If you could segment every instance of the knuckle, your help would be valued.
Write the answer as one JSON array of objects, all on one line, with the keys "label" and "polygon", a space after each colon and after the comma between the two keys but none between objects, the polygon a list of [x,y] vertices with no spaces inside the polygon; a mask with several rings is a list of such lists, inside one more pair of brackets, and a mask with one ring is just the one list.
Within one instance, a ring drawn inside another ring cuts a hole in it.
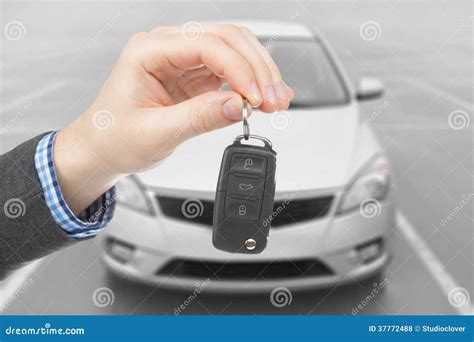
[{"label": "knuckle", "polygon": [[204,32],[201,37],[204,41],[209,44],[221,44],[222,42],[221,38],[213,33],[208,32]]},{"label": "knuckle", "polygon": [[204,106],[201,104],[199,104],[193,108],[190,113],[189,119],[192,130],[197,134],[202,134],[210,131],[212,127],[212,122],[210,122],[210,117],[206,114]]},{"label": "knuckle", "polygon": [[123,52],[123,56],[125,59],[133,61],[134,60],[139,59],[140,53],[140,49],[143,45],[143,42],[147,39],[148,35],[148,33],[144,32],[137,32],[132,35],[125,46]]},{"label": "knuckle", "polygon": [[242,38],[246,39],[245,38],[242,32],[237,26],[229,24],[226,24],[223,29],[221,34],[223,38],[224,36],[224,40],[230,43],[238,43],[242,42]]},{"label": "knuckle", "polygon": [[255,62],[257,67],[257,71],[259,71],[265,74],[269,74],[271,73],[271,69],[270,66],[263,57],[259,53],[255,59]]},{"label": "knuckle", "polygon": [[[244,62],[237,61],[233,64],[235,65],[228,65],[228,67],[226,67],[226,72],[232,72],[232,75],[251,75],[253,74],[251,69],[249,65],[248,64]],[[228,76],[230,77],[230,73]]]},{"label": "knuckle", "polygon": [[268,66],[268,67],[270,71],[273,76],[274,77],[281,78],[280,72],[277,66],[273,63],[269,63]]},{"label": "knuckle", "polygon": [[253,32],[247,27],[245,26],[239,26],[238,28],[244,33],[247,35],[254,36]]},{"label": "knuckle", "polygon": [[134,45],[140,44],[148,37],[148,33],[146,32],[136,32],[130,37],[127,43],[128,46],[136,46]]},{"label": "knuckle", "polygon": [[222,27],[224,31],[231,33],[241,32],[238,26],[231,24],[224,24]]}]

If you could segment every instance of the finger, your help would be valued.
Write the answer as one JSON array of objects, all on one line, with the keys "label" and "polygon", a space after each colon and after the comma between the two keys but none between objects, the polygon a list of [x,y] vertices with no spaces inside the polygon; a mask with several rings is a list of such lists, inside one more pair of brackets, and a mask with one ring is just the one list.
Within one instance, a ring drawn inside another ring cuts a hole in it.
[{"label": "finger", "polygon": [[178,85],[178,88],[183,90],[187,96],[179,101],[186,100],[192,97],[211,91],[215,91],[220,89],[222,85],[222,80],[215,75],[206,67],[202,67],[200,68],[191,70],[186,72],[182,74],[182,76],[173,81]]},{"label": "finger", "polygon": [[268,51],[248,28],[241,26],[240,28],[244,34],[254,46],[259,53],[266,62],[269,67],[273,79],[273,83],[275,84],[277,98],[279,101],[279,105],[287,104],[286,108],[288,107],[288,103],[294,98],[294,91],[289,87],[286,84],[283,80],[279,69]]},{"label": "finger", "polygon": [[192,137],[221,128],[242,120],[242,97],[237,93],[233,91],[212,91],[192,98],[175,105],[156,109],[144,121],[147,128],[156,128],[156,132],[161,132],[163,129],[163,123],[166,122],[167,129],[169,137],[168,139],[173,145],[177,145],[182,142]]},{"label": "finger", "polygon": [[253,70],[264,101],[260,107],[264,111],[269,112],[273,112],[280,108],[272,75],[270,68],[266,61],[251,42],[244,34],[242,30],[237,26],[225,24],[223,25],[206,25],[202,28],[207,32],[211,32],[221,37],[224,42],[240,54],[249,64]]},{"label": "finger", "polygon": [[[238,50],[240,45],[238,44],[234,44],[234,38],[229,36],[235,35],[239,39],[239,34],[243,34],[247,40],[258,53],[265,62],[268,69],[269,67],[272,77],[272,82],[279,90],[278,92],[281,99],[288,98],[288,102],[294,98],[294,92],[285,82],[282,77],[278,67],[270,54],[267,50],[256,37],[251,30],[244,26],[239,26],[228,24],[215,24],[213,25],[209,25],[199,26],[200,33],[205,32],[203,31],[211,32],[222,37],[227,43]],[[159,27],[151,31],[157,33],[169,33],[173,32],[175,33],[180,32],[186,35],[182,27],[174,27]],[[241,32],[236,32],[235,29],[237,29]],[[242,47],[247,44],[242,43]],[[247,56],[245,53],[241,55]]]},{"label": "finger", "polygon": [[255,76],[252,69],[246,60],[219,37],[211,33],[205,33],[196,39],[188,39],[179,33],[155,34],[147,33],[132,37],[125,49],[124,54],[131,62],[138,61],[142,67],[159,79],[165,79],[180,73],[184,70],[191,70],[205,65],[216,75],[223,78],[233,89],[249,99],[252,105],[259,106],[262,100]]}]

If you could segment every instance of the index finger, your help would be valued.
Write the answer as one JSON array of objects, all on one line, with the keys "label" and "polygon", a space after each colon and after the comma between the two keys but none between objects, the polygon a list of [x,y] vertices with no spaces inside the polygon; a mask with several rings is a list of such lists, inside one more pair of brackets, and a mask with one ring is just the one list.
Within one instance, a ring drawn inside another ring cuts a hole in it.
[{"label": "index finger", "polygon": [[231,87],[234,91],[238,92],[248,99],[252,106],[259,106],[262,102],[262,97],[258,88],[256,78],[249,64],[242,56],[229,46],[219,36],[209,33],[204,33],[196,39],[189,39],[178,33],[145,33],[140,37],[136,37],[130,41],[128,49],[133,58],[138,60],[145,69],[159,80],[163,80],[186,70],[191,70],[204,65],[216,75],[223,78]]}]

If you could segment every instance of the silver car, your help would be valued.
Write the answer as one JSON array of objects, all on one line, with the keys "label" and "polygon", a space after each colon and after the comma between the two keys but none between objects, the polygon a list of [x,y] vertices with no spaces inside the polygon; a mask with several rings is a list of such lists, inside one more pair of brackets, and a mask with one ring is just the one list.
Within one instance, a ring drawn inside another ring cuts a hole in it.
[{"label": "silver car", "polygon": [[390,229],[395,226],[394,205],[390,196],[390,166],[369,125],[360,119],[358,102],[378,97],[384,92],[381,83],[371,78],[363,78],[354,91],[340,64],[321,34],[300,25],[274,22],[245,22],[245,26],[252,30],[269,51],[280,68],[286,82],[295,90],[296,96],[288,110],[270,115],[255,111],[250,120],[252,133],[264,136],[271,140],[277,153],[276,198],[267,248],[259,255],[231,254],[215,249],[212,244],[212,229],[213,203],[223,149],[243,130],[239,124],[195,138],[187,142],[157,168],[122,180],[117,187],[117,206],[114,219],[103,237],[105,251],[103,259],[109,270],[140,282],[179,288],[194,288],[198,282],[207,281],[206,289],[218,291],[263,291],[279,286],[314,289],[349,282],[376,274],[388,260],[385,239]]}]

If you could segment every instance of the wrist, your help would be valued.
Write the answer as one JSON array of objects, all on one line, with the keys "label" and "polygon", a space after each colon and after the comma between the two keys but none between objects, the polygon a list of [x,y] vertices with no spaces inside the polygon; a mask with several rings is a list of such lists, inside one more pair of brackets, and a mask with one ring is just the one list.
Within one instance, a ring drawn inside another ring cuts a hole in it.
[{"label": "wrist", "polygon": [[76,120],[74,123],[59,132],[56,137],[53,147],[53,155],[56,174],[64,199],[74,214],[79,214],[100,196],[114,185],[120,176],[110,170],[101,158],[98,150],[91,147],[91,140],[82,128],[80,120]]}]

